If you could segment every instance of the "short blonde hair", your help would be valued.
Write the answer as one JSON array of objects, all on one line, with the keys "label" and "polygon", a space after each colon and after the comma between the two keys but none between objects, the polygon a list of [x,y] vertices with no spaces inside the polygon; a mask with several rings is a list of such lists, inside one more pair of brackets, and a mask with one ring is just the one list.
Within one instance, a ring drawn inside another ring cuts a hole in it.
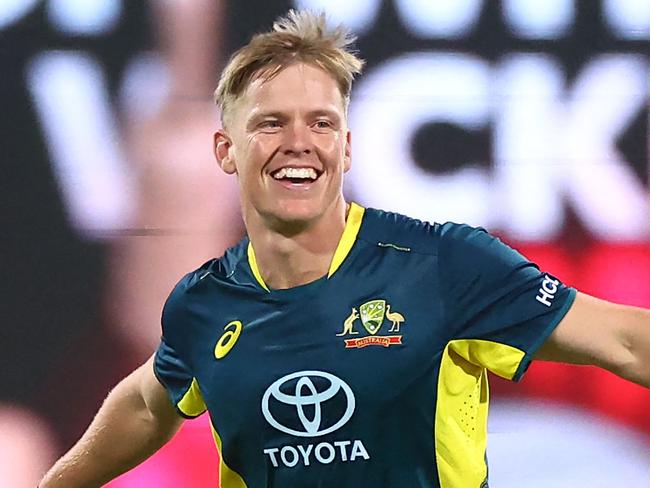
[{"label": "short blonde hair", "polygon": [[339,86],[346,112],[349,103],[351,87],[355,75],[360,74],[364,63],[350,46],[357,39],[343,24],[333,28],[328,27],[325,13],[316,14],[308,11],[290,10],[286,16],[278,19],[274,24],[271,31],[255,35],[249,43],[234,53],[223,72],[214,95],[215,102],[221,110],[222,121],[225,125],[233,105],[243,94],[251,82],[258,78],[271,79],[285,68],[295,63],[302,62],[310,64],[322,69],[331,75]]}]

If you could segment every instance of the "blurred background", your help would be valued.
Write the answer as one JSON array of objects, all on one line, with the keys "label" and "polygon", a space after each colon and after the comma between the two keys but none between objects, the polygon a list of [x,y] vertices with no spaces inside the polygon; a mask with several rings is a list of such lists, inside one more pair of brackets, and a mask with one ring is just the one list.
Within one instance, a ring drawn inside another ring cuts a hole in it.
[{"label": "blurred background", "polygon": [[[346,194],[360,203],[435,221],[458,220],[490,229],[555,276],[585,292],[621,303],[650,307],[650,2],[643,0],[250,0],[242,1],[0,0],[0,218],[3,223],[0,247],[0,487],[33,487],[46,468],[80,436],[111,387],[152,353],[158,342],[160,310],[167,295],[180,276],[220,253],[243,235],[235,180],[222,175],[211,155],[211,136],[220,119],[210,97],[229,54],[291,7],[323,10],[358,33],[357,46],[368,64],[353,91],[349,122],[353,135],[353,168],[347,179]],[[581,487],[646,486],[650,475],[650,392],[592,368],[535,363],[520,385],[493,379],[489,445],[491,484],[496,487]],[[110,488],[217,486],[218,460],[205,417],[186,423],[175,439],[146,463],[110,484]]]}]

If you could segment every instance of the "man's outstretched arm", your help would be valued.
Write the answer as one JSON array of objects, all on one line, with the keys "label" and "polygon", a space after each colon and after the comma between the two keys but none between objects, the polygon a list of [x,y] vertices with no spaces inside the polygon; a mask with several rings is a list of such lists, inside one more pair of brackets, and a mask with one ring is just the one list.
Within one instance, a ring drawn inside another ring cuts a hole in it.
[{"label": "man's outstretched arm", "polygon": [[601,300],[579,292],[571,308],[544,345],[536,354],[535,359],[554,361],[575,364],[599,366],[635,383],[650,388],[650,310],[616,304]]},{"label": "man's outstretched arm", "polygon": [[176,433],[182,423],[183,419],[176,411],[169,399],[165,390],[153,374],[153,357],[118,384],[110,393],[87,430],[81,438],[48,472],[38,487],[43,488],[73,488],[98,487],[140,463],[156,451]]}]

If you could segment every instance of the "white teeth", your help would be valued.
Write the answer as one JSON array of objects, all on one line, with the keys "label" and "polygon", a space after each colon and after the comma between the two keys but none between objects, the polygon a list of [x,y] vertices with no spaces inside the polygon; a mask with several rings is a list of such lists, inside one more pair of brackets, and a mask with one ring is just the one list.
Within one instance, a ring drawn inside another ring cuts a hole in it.
[{"label": "white teeth", "polygon": [[289,167],[287,168],[282,168],[276,172],[273,176],[277,180],[285,178],[290,178],[309,179],[314,180],[318,177],[316,171],[312,168],[293,168]]}]

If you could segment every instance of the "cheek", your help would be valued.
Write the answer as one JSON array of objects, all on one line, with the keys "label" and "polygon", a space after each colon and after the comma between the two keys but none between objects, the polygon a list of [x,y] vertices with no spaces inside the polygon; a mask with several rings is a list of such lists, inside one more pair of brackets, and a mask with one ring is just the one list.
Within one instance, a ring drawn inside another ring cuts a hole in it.
[{"label": "cheek", "polygon": [[339,163],[345,154],[345,147],[344,140],[338,136],[330,136],[328,137],[323,137],[319,142],[318,146],[320,154],[332,163]]},{"label": "cheek", "polygon": [[264,138],[252,138],[239,152],[237,164],[238,176],[242,187],[254,192],[256,188],[263,184],[263,172],[265,169],[265,165],[273,151],[273,146],[269,144]]},{"label": "cheek", "polygon": [[277,148],[279,143],[278,143],[276,135],[272,134],[258,134],[249,138],[244,151],[248,160],[259,165],[264,163]]}]

